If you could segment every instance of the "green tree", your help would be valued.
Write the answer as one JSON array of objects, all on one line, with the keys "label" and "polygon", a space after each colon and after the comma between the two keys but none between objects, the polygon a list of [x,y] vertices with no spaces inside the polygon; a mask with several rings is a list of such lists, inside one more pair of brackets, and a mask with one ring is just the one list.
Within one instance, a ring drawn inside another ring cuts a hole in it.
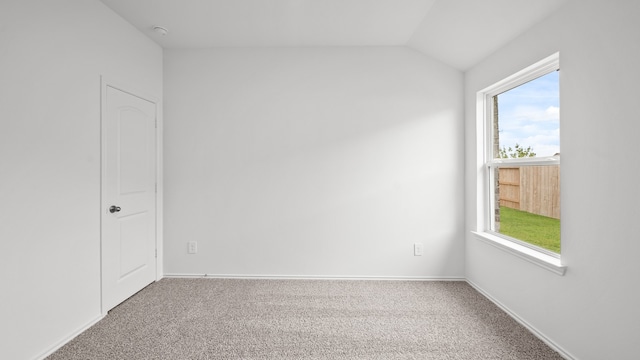
[{"label": "green tree", "polygon": [[518,158],[531,157],[535,157],[536,155],[531,146],[525,148],[516,143],[515,146],[515,150],[511,147],[506,148],[505,146],[499,149],[499,158]]}]

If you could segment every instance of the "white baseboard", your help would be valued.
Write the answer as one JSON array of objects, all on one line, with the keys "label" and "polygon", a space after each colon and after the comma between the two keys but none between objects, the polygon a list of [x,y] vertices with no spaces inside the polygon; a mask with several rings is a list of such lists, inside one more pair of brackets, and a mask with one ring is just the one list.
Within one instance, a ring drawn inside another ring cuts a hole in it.
[{"label": "white baseboard", "polygon": [[476,284],[466,278],[466,282],[476,290],[504,311],[515,320],[520,324],[526,328],[547,345],[555,351],[559,353],[562,357],[568,360],[575,360],[577,359],[568,352],[548,338],[541,332],[533,326],[523,319],[510,309],[492,296]]},{"label": "white baseboard", "polygon": [[101,315],[91,321],[85,325],[78,329],[73,332],[62,340],[46,351],[34,359],[41,360],[52,354],[66,344],[98,322],[105,317]]},{"label": "white baseboard", "polygon": [[164,278],[201,278],[224,279],[259,279],[306,280],[385,280],[408,281],[465,281],[464,277],[441,277],[436,276],[432,277],[416,276],[361,276],[314,275],[267,275],[245,274],[200,274],[178,273],[171,273],[169,274],[164,274]]}]

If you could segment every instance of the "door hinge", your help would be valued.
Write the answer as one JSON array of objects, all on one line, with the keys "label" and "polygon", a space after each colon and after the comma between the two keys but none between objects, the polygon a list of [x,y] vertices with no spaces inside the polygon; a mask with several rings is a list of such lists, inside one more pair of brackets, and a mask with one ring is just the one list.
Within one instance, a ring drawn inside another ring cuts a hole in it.
[{"label": "door hinge", "polygon": [[157,247],[155,250],[155,258],[157,258]]},{"label": "door hinge", "polygon": [[158,186],[156,182],[155,184],[155,191],[156,195],[158,191]]}]

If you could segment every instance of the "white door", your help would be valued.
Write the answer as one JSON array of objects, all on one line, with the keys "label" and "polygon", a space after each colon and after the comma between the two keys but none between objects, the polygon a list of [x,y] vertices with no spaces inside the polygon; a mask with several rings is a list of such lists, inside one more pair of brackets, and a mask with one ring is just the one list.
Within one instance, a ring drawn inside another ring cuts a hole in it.
[{"label": "white door", "polygon": [[103,89],[103,130],[102,219],[102,309],[103,315],[111,309],[155,280],[156,264],[156,104],[107,85]]}]

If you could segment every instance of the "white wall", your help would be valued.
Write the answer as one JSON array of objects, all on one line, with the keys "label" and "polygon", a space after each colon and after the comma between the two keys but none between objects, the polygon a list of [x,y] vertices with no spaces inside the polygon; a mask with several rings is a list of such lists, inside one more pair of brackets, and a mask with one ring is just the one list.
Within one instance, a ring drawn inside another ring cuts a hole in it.
[{"label": "white wall", "polygon": [[[637,139],[640,132],[638,109],[640,74],[638,63],[640,56],[640,1],[612,1],[577,0],[569,3],[553,16],[535,27],[466,73],[466,241],[466,274],[467,278],[576,359],[637,359],[640,334],[640,290],[637,283],[640,273],[639,211],[640,189],[638,182],[640,163],[637,158]],[[468,231],[474,230],[477,200],[476,175],[479,170],[476,142],[475,92],[557,51],[560,51],[561,75],[561,144],[562,161],[561,194],[562,218],[562,260],[568,267],[566,275],[562,277],[519,259],[475,239]]]},{"label": "white wall", "polygon": [[3,0],[0,4],[0,176],[0,359],[29,359],[42,355],[100,316],[100,75],[105,74],[137,86],[142,91],[162,99],[162,49],[98,1],[76,0]]},{"label": "white wall", "polygon": [[[165,272],[171,274],[338,276],[459,277],[463,275],[463,126],[463,74],[406,48],[269,48],[259,49],[165,50]],[[413,257],[413,242],[424,242],[425,256]],[[186,254],[189,240],[198,241],[199,254]]]}]

